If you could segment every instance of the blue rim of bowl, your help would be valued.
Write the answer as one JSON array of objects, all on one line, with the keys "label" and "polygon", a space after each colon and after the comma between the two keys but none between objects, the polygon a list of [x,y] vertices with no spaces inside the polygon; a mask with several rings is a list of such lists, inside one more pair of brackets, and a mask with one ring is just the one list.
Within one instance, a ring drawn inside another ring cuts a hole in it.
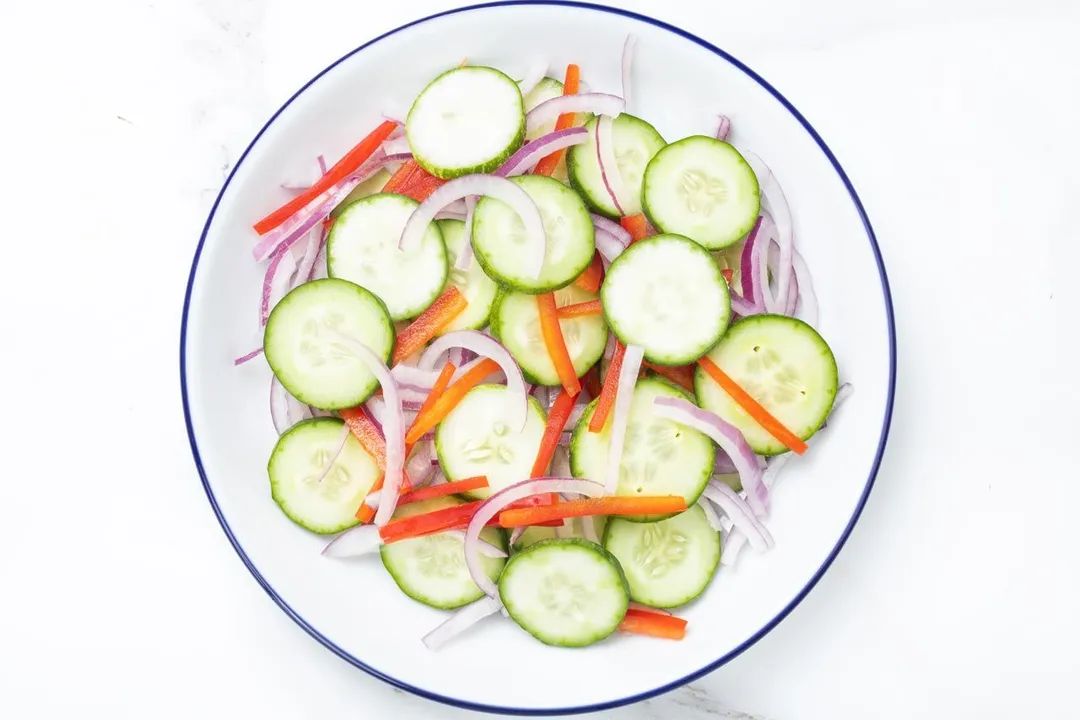
[{"label": "blue rim of bowl", "polygon": [[[469,710],[523,716],[546,716],[598,712],[646,700],[694,681],[724,665],[752,646],[785,619],[816,585],[835,559],[858,521],[874,484],[885,449],[891,422],[895,392],[896,370],[895,322],[889,283],[877,240],[862,203],[849,178],[820,135],[789,101],[764,79],[740,61],[714,45],[680,28],[639,13],[575,0],[502,0],[473,5],[442,12],[408,23],[375,38],[344,55],[307,82],[276,111],[248,145],[227,178],[212,207],[196,248],[185,294],[180,337],[180,380],[186,427],[195,463],[211,506],[228,539],[247,568],[266,592],[287,615],[317,641],[348,663],[393,686],[428,699]],[[885,302],[889,334],[889,376],[888,395],[878,447],[864,490],[852,515],[840,538],[826,559],[799,593],[773,618],[742,644],[715,661],[680,679],[634,695],[594,704],[563,708],[516,708],[481,704],[433,693],[391,677],[355,658],[319,632],[286,603],[253,565],[221,512],[203,467],[191,419],[185,368],[187,327],[192,291],[202,250],[220,201],[238,169],[256,143],[284,110],[311,85],[344,61],[385,38],[422,23],[444,16],[488,8],[520,5],[540,5],[574,7],[622,16],[669,31],[718,55],[748,75],[786,108],[814,140],[829,160],[845,186],[861,218],[877,263]]]}]

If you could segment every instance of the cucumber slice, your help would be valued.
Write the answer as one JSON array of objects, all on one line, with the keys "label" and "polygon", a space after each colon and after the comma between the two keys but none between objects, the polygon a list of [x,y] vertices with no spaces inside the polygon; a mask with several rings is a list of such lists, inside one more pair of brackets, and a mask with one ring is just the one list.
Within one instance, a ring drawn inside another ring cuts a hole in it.
[{"label": "cucumber slice", "polygon": [[703,136],[691,136],[667,146],[657,153],[646,168],[642,188],[642,200],[645,213],[654,226],[664,232],[682,234],[711,250],[726,248],[744,238],[754,225],[760,209],[758,180],[750,166],[734,147],[723,141]]},{"label": "cucumber slice", "polygon": [[438,335],[456,331],[478,329],[487,324],[498,290],[498,285],[488,277],[479,263],[470,263],[468,270],[456,269],[455,264],[462,251],[467,247],[468,239],[464,236],[464,221],[446,219],[438,222],[450,260],[449,280],[452,285],[457,287],[467,302],[465,310],[438,331]]},{"label": "cucumber slice", "polygon": [[444,288],[448,275],[447,255],[440,229],[434,223],[429,226],[418,250],[406,252],[399,249],[398,244],[407,221],[418,206],[416,201],[402,195],[381,193],[358,200],[345,209],[333,224],[327,242],[327,269],[330,277],[346,279],[370,290],[383,300],[394,320],[403,320],[416,317],[434,301]]},{"label": "cucumber slice", "polygon": [[[708,357],[785,426],[804,441],[822,426],[833,404],[838,388],[838,371],[831,348],[812,327],[799,319],[778,315],[755,315],[736,322]],[[775,455],[787,452],[788,448],[762,427],[711,378],[699,367],[695,372],[695,388],[701,407],[715,413],[739,429],[754,452],[761,455]]]},{"label": "cucumber slice", "polygon": [[486,384],[472,388],[436,429],[436,448],[442,471],[450,481],[486,475],[489,487],[467,493],[468,498],[485,499],[494,492],[529,476],[539,450],[546,423],[545,414],[535,398],[530,397],[526,426],[520,434],[506,422],[516,414],[510,404],[515,401],[505,386]]},{"label": "cucumber slice", "polygon": [[633,601],[660,608],[670,608],[685,604],[699,596],[709,584],[717,568],[721,554],[720,535],[710,525],[702,508],[696,503],[686,511],[666,520],[653,523],[636,523],[613,517],[608,523],[603,542],[605,548],[617,558],[624,571]]},{"label": "cucumber slice", "polygon": [[298,525],[317,534],[333,534],[357,525],[356,511],[381,473],[375,460],[351,434],[327,475],[317,482],[318,476],[336,451],[344,431],[344,422],[337,418],[325,417],[301,421],[280,436],[268,462],[268,471],[272,497],[286,515]]},{"label": "cucumber slice", "polygon": [[[623,112],[612,123],[612,142],[618,170],[622,180],[619,200],[625,215],[641,213],[642,180],[646,167],[657,153],[665,146],[665,141],[652,125],[636,117]],[[597,120],[594,116],[586,125],[590,135],[586,142],[570,148],[567,153],[567,167],[571,185],[579,191],[591,208],[609,217],[618,218],[622,214],[614,205],[603,181],[596,149],[596,134]]]},{"label": "cucumber slice", "polygon": [[380,192],[392,176],[391,172],[385,168],[378,171],[372,176],[355,187],[330,213],[330,218],[335,220],[350,205],[356,201]]},{"label": "cucumber slice", "polygon": [[328,278],[301,284],[282,299],[269,315],[264,336],[264,351],[268,364],[284,387],[301,402],[326,410],[354,407],[365,401],[378,388],[378,381],[362,361],[339,347],[330,331],[334,330],[362,342],[385,360],[389,361],[395,338],[394,326],[383,302],[368,290],[345,280]]},{"label": "cucumber slice", "polygon": [[522,96],[517,83],[500,71],[493,68],[480,66],[463,66],[444,73],[431,82],[414,101],[406,119],[406,134],[415,159],[425,170],[438,177],[447,179],[469,174],[495,171],[521,145],[525,134],[525,116]]},{"label": "cucumber slice", "polygon": [[626,580],[616,559],[599,545],[578,539],[542,540],[510,558],[499,581],[500,597],[509,615],[518,625],[545,644],[564,647],[583,647],[604,639],[617,629],[628,609],[629,593]]},{"label": "cucumber slice", "polygon": [[[485,594],[473,581],[465,561],[463,540],[458,535],[435,534],[401,541],[380,547],[380,553],[383,564],[403,593],[423,604],[440,609],[455,609],[479,599]],[[461,500],[450,496],[400,506],[395,512],[394,519],[412,516],[462,504]],[[485,573],[493,582],[497,580],[506,562],[506,558],[495,558],[482,555],[480,559]],[[480,537],[495,546],[507,551],[506,537],[501,529],[491,527],[481,530]]]},{"label": "cucumber slice", "polygon": [[633,244],[611,263],[601,290],[601,298],[605,314],[616,336],[624,343],[642,345],[646,359],[660,365],[684,365],[696,361],[718,342],[728,327],[731,311],[728,287],[719,267],[710,254],[699,245],[680,235],[658,235]]},{"label": "cucumber slice", "polygon": [[[711,476],[715,458],[715,446],[709,438],[700,432],[656,415],[653,408],[653,399],[658,396],[692,399],[688,393],[660,378],[645,378],[637,380],[627,425],[616,495],[681,495],[689,506],[696,502]],[[572,434],[570,449],[570,464],[573,475],[603,483],[605,479],[612,422],[608,422],[601,433],[590,433],[588,426],[596,406],[594,400],[587,408]],[[630,521],[649,522],[670,516],[626,516]]]},{"label": "cucumber slice", "polygon": [[474,214],[471,240],[476,257],[490,277],[502,284],[523,292],[538,294],[551,291],[569,284],[589,266],[595,252],[595,239],[593,221],[579,195],[558,181],[542,175],[524,175],[510,179],[526,191],[539,207],[546,235],[546,255],[539,278],[528,277],[525,272],[525,256],[521,251],[524,241],[524,225],[516,212],[503,202],[490,197],[484,197],[478,202]]},{"label": "cucumber slice", "polygon": [[[538,306],[535,295],[507,291],[502,295],[493,312],[491,323],[492,332],[507,348],[532,383],[553,386],[561,385],[560,379],[545,345],[540,327]],[[560,320],[560,327],[576,372],[579,378],[602,357],[608,337],[608,328],[602,314]],[[597,296],[572,284],[554,292],[557,307],[595,300]]]}]

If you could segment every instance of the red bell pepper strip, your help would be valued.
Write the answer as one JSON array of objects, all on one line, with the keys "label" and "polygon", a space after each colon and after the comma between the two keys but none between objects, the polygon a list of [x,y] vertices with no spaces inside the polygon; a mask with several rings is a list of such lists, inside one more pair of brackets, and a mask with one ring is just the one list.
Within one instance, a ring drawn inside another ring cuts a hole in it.
[{"label": "red bell pepper strip", "polygon": [[264,235],[276,228],[328,189],[354,173],[369,159],[397,126],[395,122],[385,121],[361,141],[308,189],[255,224],[254,228],[259,235]]},{"label": "red bell pepper strip", "polygon": [[557,309],[557,316],[561,319],[573,318],[603,313],[602,312],[601,300],[593,300],[580,303],[564,306]]},{"label": "red bell pepper strip", "polygon": [[686,620],[671,615],[634,608],[629,608],[618,628],[620,631],[674,640],[680,640],[684,639],[687,624]]},{"label": "red bell pepper strip", "polygon": [[[569,64],[566,70],[564,84],[563,95],[574,95],[579,92],[580,78],[580,67],[575,64]],[[565,150],[559,150],[541,159],[534,170],[534,174],[550,176],[556,168]],[[569,129],[574,124],[575,113],[565,113],[560,115],[556,122],[555,131]]]},{"label": "red bell pepper strip", "polygon": [[564,390],[561,389],[552,406],[539,451],[533,466],[530,477],[536,478],[545,476],[564,429],[575,404],[575,399]]},{"label": "red bell pepper strip", "polygon": [[602,431],[609,415],[614,406],[619,377],[626,348],[620,341],[615,340],[616,348],[604,380],[597,404],[589,423],[589,432],[598,433]]},{"label": "red bell pepper strip", "polygon": [[467,302],[456,286],[451,286],[445,291],[419,316],[397,336],[392,360],[392,364],[397,364],[411,356],[422,348],[445,326],[466,309]]},{"label": "red bell pepper strip", "polygon": [[585,271],[575,279],[574,284],[578,287],[590,293],[596,293],[599,291],[604,275],[602,259],[598,251],[596,252],[591,263]]}]

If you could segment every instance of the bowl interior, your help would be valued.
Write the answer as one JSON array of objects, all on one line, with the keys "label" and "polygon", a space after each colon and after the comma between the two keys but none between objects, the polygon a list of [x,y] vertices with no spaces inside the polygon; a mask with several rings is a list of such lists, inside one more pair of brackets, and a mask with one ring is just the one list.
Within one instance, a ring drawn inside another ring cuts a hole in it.
[{"label": "bowl interior", "polygon": [[[521,711],[581,709],[639,699],[733,657],[783,616],[831,559],[858,512],[875,470],[887,422],[892,376],[890,313],[876,250],[855,200],[821,145],[776,95],[727,58],[666,28],[611,11],[575,6],[528,5],[478,8],[437,17],[395,32],[348,56],[313,81],[274,118],[235,169],[211,217],[195,267],[187,315],[184,372],[192,442],[210,496],[248,565],[297,621],[349,660],[403,687],[453,703]],[[798,245],[812,271],[821,308],[819,328],[837,356],[842,381],[855,383],[856,392],[806,456],[790,463],[776,495],[770,526],[778,546],[766,555],[745,554],[735,570],[724,568],[701,599],[678,612],[691,623],[683,643],[620,635],[585,650],[561,650],[541,645],[503,617],[491,618],[439,652],[426,651],[419,638],[446,617],[403,596],[375,557],[342,562],[319,557],[326,540],[292,525],[271,501],[265,467],[276,437],[268,413],[269,370],[261,360],[234,369],[231,359],[260,344],[257,305],[263,269],[252,261],[253,222],[288,198],[278,185],[285,179],[310,174],[318,153],[335,159],[380,121],[382,113],[402,112],[430,79],[467,56],[472,64],[491,64],[519,78],[535,58],[550,59],[553,77],[569,62],[577,62],[590,89],[620,93],[619,59],[625,35],[638,35],[630,112],[648,118],[669,141],[691,134],[711,134],[721,111],[732,119],[734,143],[758,153],[774,170],[792,207]]]}]

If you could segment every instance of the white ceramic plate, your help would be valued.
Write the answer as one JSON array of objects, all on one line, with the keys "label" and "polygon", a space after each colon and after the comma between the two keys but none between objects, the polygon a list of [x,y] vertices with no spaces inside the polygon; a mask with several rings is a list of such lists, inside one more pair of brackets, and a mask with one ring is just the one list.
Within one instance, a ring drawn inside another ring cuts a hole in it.
[{"label": "white ceramic plate", "polygon": [[[849,534],[870,490],[886,439],[892,403],[895,358],[892,313],[885,273],[872,231],[853,188],[829,150],[803,117],[760,77],[722,51],[685,32],[631,13],[575,3],[518,3],[469,8],[418,21],[362,46],[316,76],[273,116],[238,162],[211,212],[195,256],[185,304],[181,344],[181,379],[192,450],[214,512],[249,570],[285,612],[326,647],[363,670],[416,694],[465,707],[525,714],[596,710],[643,699],[687,682],[735,657],[779,622],[820,578]],[[467,55],[473,64],[491,64],[520,77],[533,58],[549,58],[555,74],[569,62],[578,62],[591,89],[620,92],[619,55],[627,32],[638,35],[631,112],[647,117],[668,140],[713,130],[720,111],[732,118],[735,143],[757,152],[774,169],[793,208],[798,245],[813,273],[821,308],[819,328],[837,356],[842,379],[857,390],[808,455],[790,463],[775,497],[770,527],[777,543],[771,553],[744,555],[735,570],[722,568],[703,598],[678,613],[690,620],[687,637],[682,643],[620,635],[583,650],[556,649],[539,644],[507,619],[492,617],[437,653],[425,650],[419,638],[446,616],[403,597],[375,557],[336,563],[319,557],[326,540],[308,533],[286,519],[271,500],[265,466],[276,438],[267,409],[270,372],[261,360],[235,369],[231,362],[254,336],[262,269],[251,260],[252,223],[286,199],[279,182],[307,173],[318,153],[336,159],[379,121],[385,108],[406,107],[429,80]]]}]

